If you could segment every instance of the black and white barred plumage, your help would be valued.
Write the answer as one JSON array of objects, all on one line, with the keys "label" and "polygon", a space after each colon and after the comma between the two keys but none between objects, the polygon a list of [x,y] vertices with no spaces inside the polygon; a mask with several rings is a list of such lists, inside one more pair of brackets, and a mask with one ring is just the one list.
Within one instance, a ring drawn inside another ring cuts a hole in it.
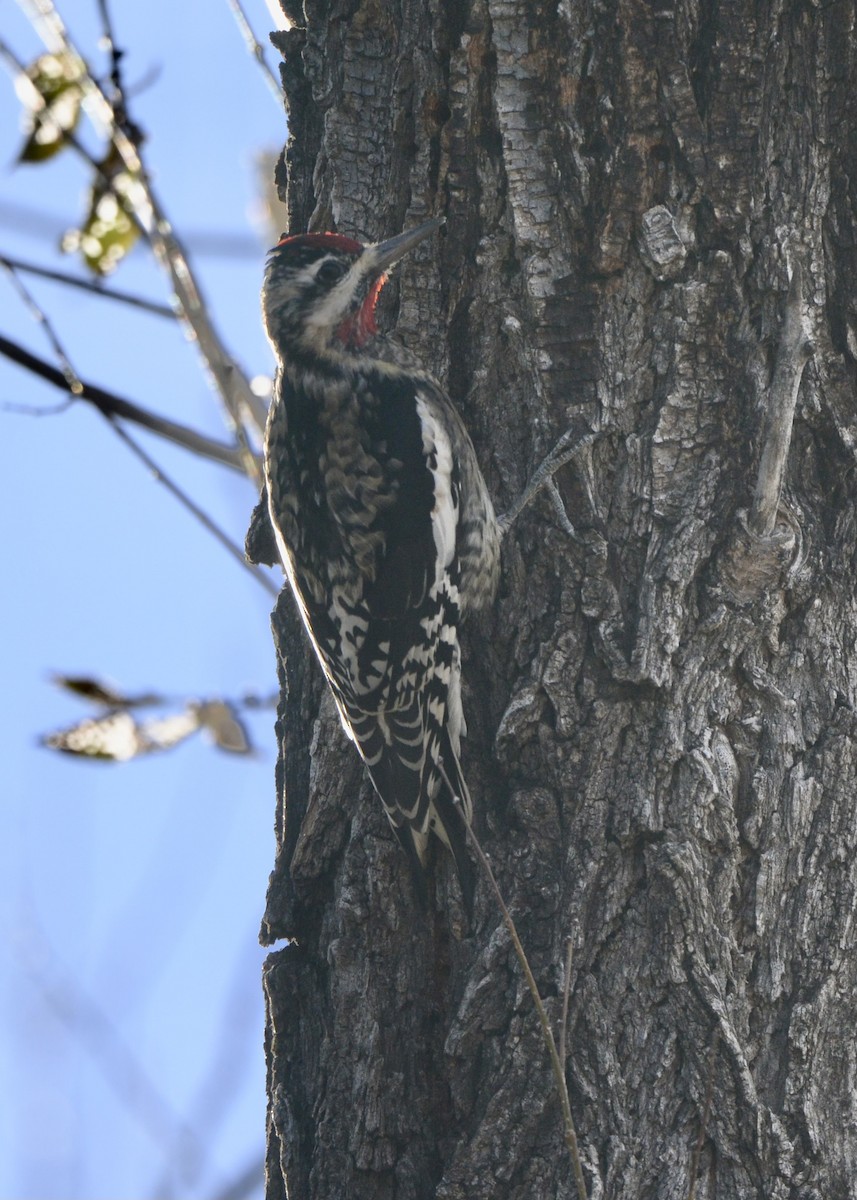
[{"label": "black and white barred plumage", "polygon": [[374,311],[386,267],[439,227],[432,221],[389,241],[368,247],[336,233],[284,237],[270,255],[262,297],[266,328],[279,363],[266,437],[265,468],[270,517],[281,558],[308,632],[333,693],[347,734],[354,739],[396,834],[414,862],[424,863],[429,834],[434,832],[453,852],[468,908],[472,898],[472,871],[460,815],[471,821],[471,801],[458,759],[464,732],[458,623],[463,611],[489,603],[497,585],[500,537],[494,511],[468,434],[444,390],[399,344],[376,335]]}]

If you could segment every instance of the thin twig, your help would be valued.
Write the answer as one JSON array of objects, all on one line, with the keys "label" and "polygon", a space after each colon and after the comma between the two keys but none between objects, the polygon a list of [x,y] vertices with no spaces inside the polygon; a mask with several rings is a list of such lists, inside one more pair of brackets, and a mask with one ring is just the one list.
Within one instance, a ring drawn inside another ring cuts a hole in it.
[{"label": "thin twig", "polygon": [[28,96],[26,102],[33,113],[38,113],[46,107],[46,102],[27,72],[27,68],[8,43],[0,37],[0,57],[4,62],[10,75],[16,84],[16,90],[19,88],[26,91]]},{"label": "thin twig", "polygon": [[[185,234],[185,243],[196,257],[246,261],[259,259],[259,240],[249,232],[200,228]],[[0,199],[0,225],[10,226],[17,233],[32,235],[54,246],[67,228],[69,222],[57,213],[30,205],[20,205]],[[146,307],[151,306],[152,310],[178,319],[175,308],[147,300]],[[105,295],[128,295],[105,286],[101,280],[92,282],[91,289]]]},{"label": "thin twig", "polygon": [[108,0],[96,0],[103,28],[102,47],[108,51],[110,56],[110,81],[112,88],[112,95],[106,97],[112,110],[114,127],[120,128],[135,144],[139,144],[141,136],[139,130],[134,127],[129,120],[120,65],[124,52],[116,42]]},{"label": "thin twig", "polygon": [[40,325],[55,354],[61,368],[64,381],[73,396],[80,397],[83,391],[83,386],[63,347],[53,326],[42,309],[18,275],[17,270],[4,260],[0,260],[2,266],[26,308],[36,323]]},{"label": "thin twig", "polygon": [[118,59],[121,54],[117,49],[107,0],[97,0],[97,5],[103,29],[103,39],[111,56],[111,80],[119,92],[121,92],[121,83],[118,73]]},{"label": "thin twig", "polygon": [[271,594],[276,597],[280,589],[256,566],[247,561],[241,548],[162,470],[112,414],[106,417],[117,434],[148,469],[156,480],[164,485],[173,495],[216,539],[239,564],[246,570]]},{"label": "thin twig", "polygon": [[273,71],[265,58],[264,49],[258,40],[239,0],[227,0],[227,4],[232,12],[248,51],[256,60],[263,73],[266,83],[277,101],[278,107],[282,108],[284,98],[281,86]]},{"label": "thin twig", "polygon": [[67,286],[85,291],[93,295],[125,305],[136,307],[153,314],[175,320],[176,312],[168,306],[115,288],[108,288],[98,283],[64,272],[50,269],[0,253],[0,264],[13,268],[17,271],[60,283]]},{"label": "thin twig", "polygon": [[[91,403],[105,416],[115,416],[139,425],[199,456],[244,473],[243,458],[235,448],[208,437],[186,426],[150,412],[96,385],[80,381],[82,390],[74,397]],[[0,334],[0,353],[45,381],[64,391],[71,391],[69,384],[62,371]]]},{"label": "thin twig", "polygon": [[[247,561],[242,549],[161,469],[120,423],[116,412],[105,412],[102,407],[98,406],[102,414],[108,421],[116,433],[153,474],[173,495],[220,543],[224,548],[270,592],[276,596],[279,590],[260,569]],[[23,301],[33,316],[41,325],[62,367],[61,377],[69,391],[78,398],[84,395],[84,386],[67,356],[51,322],[14,271],[9,271]]]},{"label": "thin twig", "polygon": [[[135,217],[143,225],[159,263],[168,274],[181,314],[209,370],[222,399],[227,417],[245,456],[247,473],[259,481],[260,471],[258,459],[249,444],[244,426],[244,419],[250,419],[260,435],[264,429],[266,418],[265,407],[252,391],[246,378],[228,352],[216,331],[188,260],[158,199],[140,153],[133,126],[124,112],[117,115],[100,84],[88,72],[81,80],[81,89],[88,103],[87,112],[111,141],[128,171],[140,184],[141,197],[137,201]],[[19,0],[20,5],[48,49],[56,53],[66,52],[82,59],[51,0]]]},{"label": "thin twig", "polygon": [[563,999],[560,1026],[559,1049],[559,1058],[564,1068],[566,1061],[566,1042],[573,955],[573,940],[569,936],[566,941],[566,955],[564,967],[563,988]]},{"label": "thin twig", "polygon": [[719,1031],[715,1029],[709,1053],[708,1074],[706,1089],[699,1131],[691,1163],[690,1174],[690,1185],[687,1200],[694,1200],[696,1183],[701,1155],[707,1134],[707,1128],[713,1093],[714,1074],[716,1059],[716,1051],[719,1040]]},{"label": "thin twig", "polygon": [[38,418],[47,417],[52,417],[66,413],[77,398],[70,395],[67,399],[53,406],[43,406],[5,402],[0,403],[0,411],[14,415],[19,415]]},{"label": "thin twig", "polygon": [[548,1050],[555,1082],[561,1105],[566,1143],[570,1154],[579,1200],[587,1200],[587,1191],[582,1169],[565,1074],[565,1064],[561,1062],[549,1020],[535,980],[513,919],[506,905],[489,862],[470,824],[465,821],[466,832],[489,881],[499,905],[505,925],[510,935],[514,949],[532,997],[542,1029],[543,1039]]}]

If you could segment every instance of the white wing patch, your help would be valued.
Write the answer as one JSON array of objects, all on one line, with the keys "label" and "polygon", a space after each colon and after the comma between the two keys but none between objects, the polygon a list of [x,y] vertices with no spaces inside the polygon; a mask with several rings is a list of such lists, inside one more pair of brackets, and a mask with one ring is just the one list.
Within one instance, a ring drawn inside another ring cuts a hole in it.
[{"label": "white wing patch", "polygon": [[432,531],[436,549],[436,583],[439,583],[455,554],[459,507],[452,488],[453,455],[449,435],[433,407],[418,390],[416,396],[417,408],[422,430],[423,452],[432,474],[435,502],[431,513]]}]

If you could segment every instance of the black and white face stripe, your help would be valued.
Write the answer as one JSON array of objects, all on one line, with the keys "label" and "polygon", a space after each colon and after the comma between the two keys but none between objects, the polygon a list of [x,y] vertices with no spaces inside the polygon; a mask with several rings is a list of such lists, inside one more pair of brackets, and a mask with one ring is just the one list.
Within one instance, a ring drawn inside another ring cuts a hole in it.
[{"label": "black and white face stripe", "polygon": [[312,280],[307,289],[313,288],[315,299],[307,309],[304,327],[309,336],[325,339],[352,313],[362,305],[368,294],[372,279],[359,258],[350,263],[332,255],[328,255],[308,270],[312,272]]},{"label": "black and white face stripe", "polygon": [[353,242],[354,249],[330,248],[319,239],[296,239],[286,241],[271,252],[267,263],[263,296],[263,313],[269,338],[276,351],[282,348],[282,342],[306,342],[321,345],[335,329],[365,299],[369,285],[365,272],[359,268],[363,248]]}]

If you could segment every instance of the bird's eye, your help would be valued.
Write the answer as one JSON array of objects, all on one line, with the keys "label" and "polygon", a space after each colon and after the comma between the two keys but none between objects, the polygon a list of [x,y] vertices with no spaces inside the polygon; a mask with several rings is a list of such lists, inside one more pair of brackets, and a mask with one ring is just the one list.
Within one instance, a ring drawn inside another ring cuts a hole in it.
[{"label": "bird's eye", "polygon": [[319,268],[316,274],[317,281],[325,285],[331,285],[337,282],[343,276],[347,269],[346,264],[333,259],[326,259]]}]

